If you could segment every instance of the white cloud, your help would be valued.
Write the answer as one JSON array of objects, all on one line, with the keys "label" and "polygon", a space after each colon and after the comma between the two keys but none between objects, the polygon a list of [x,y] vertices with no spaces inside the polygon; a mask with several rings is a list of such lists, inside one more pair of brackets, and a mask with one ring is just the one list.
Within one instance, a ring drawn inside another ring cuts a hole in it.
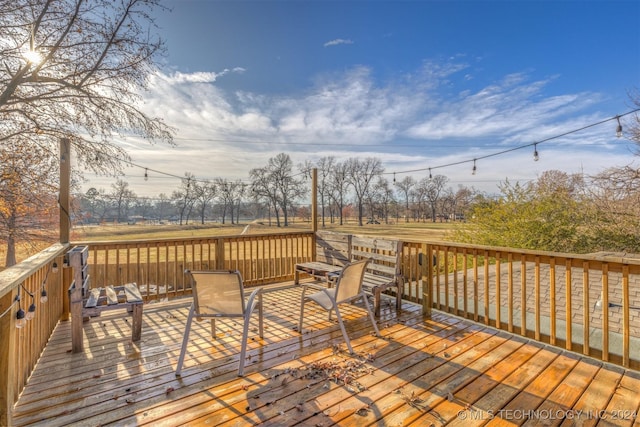
[{"label": "white cloud", "polygon": [[[482,87],[468,88],[469,67],[466,63],[426,61],[418,70],[382,84],[377,83],[370,68],[359,66],[340,74],[319,76],[313,85],[303,92],[286,95],[224,90],[216,85],[217,79],[231,72],[242,72],[244,69],[226,69],[218,73],[209,72],[158,74],[150,80],[150,91],[144,94],[144,112],[160,118],[178,130],[175,147],[150,146],[142,141],[129,151],[135,163],[180,176],[188,171],[201,178],[247,179],[250,168],[264,166],[269,158],[280,152],[287,152],[296,163],[331,155],[340,160],[355,156],[369,156],[381,158],[388,172],[424,168],[472,159],[509,147],[526,144],[601,120],[603,114],[591,111],[601,98],[597,93],[546,94],[553,79],[533,80],[528,74],[518,73],[505,76],[498,82]],[[536,168],[548,169],[568,167],[567,157],[573,160],[571,167],[610,166],[625,156],[614,154],[588,157],[586,147],[608,141],[609,129],[594,128],[538,147],[542,161],[531,164],[532,149],[480,161],[475,179],[502,180],[506,178],[535,177]],[[471,182],[469,164],[437,172]],[[154,194],[170,193],[177,184],[164,182],[163,188],[148,189]],[[450,90],[458,84],[462,86],[457,92]]]},{"label": "white cloud", "polygon": [[354,42],[352,40],[348,39],[343,39],[339,38],[327,42],[322,46],[326,47],[339,45],[346,44],[354,44]]},{"label": "white cloud", "polygon": [[218,78],[223,76],[229,73],[242,73],[247,70],[241,67],[236,67],[232,69],[225,69],[218,73],[212,72],[202,72],[188,73],[176,72],[170,75],[164,77],[168,80],[177,83],[214,83]]}]

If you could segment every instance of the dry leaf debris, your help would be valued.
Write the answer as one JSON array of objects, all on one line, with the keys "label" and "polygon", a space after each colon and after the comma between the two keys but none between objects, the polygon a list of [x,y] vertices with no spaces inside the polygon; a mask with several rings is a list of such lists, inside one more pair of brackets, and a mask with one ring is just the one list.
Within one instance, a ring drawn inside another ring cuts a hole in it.
[{"label": "dry leaf debris", "polygon": [[281,379],[281,385],[286,386],[290,377],[298,379],[314,380],[317,382],[327,381],[325,385],[328,389],[328,383],[332,382],[338,385],[345,386],[350,392],[357,393],[366,390],[365,386],[358,382],[358,378],[368,374],[372,374],[376,369],[366,364],[374,360],[374,356],[370,353],[361,353],[352,358],[334,359],[327,361],[317,361],[305,366],[294,368],[288,368],[276,374],[271,378],[275,379],[284,375],[285,377]]}]

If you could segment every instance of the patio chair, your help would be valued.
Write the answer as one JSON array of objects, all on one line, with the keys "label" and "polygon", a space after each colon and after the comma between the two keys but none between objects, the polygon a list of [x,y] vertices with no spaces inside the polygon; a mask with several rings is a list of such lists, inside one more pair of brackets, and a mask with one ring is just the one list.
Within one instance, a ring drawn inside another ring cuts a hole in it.
[{"label": "patio chair", "polygon": [[181,351],[176,370],[175,375],[180,376],[186,352],[191,325],[194,317],[199,321],[203,318],[210,318],[212,338],[216,338],[215,323],[215,318],[242,318],[243,324],[243,330],[238,375],[242,377],[244,366],[250,321],[254,310],[258,307],[259,321],[259,336],[263,339],[263,321],[262,288],[255,289],[245,301],[243,281],[239,271],[193,271],[185,270],[191,279],[193,302],[190,309],[184,333]]},{"label": "patio chair", "polygon": [[352,303],[362,298],[370,319],[375,330],[376,336],[381,336],[362,285],[366,266],[370,262],[369,258],[346,265],[339,274],[334,287],[322,289],[321,291],[310,295],[305,295],[308,286],[305,286],[302,293],[299,326],[299,332],[302,333],[302,326],[304,315],[304,307],[306,302],[313,301],[329,313],[329,321],[331,318],[332,312],[335,311],[337,319],[350,354],[354,353],[341,316],[339,305],[346,303]]}]

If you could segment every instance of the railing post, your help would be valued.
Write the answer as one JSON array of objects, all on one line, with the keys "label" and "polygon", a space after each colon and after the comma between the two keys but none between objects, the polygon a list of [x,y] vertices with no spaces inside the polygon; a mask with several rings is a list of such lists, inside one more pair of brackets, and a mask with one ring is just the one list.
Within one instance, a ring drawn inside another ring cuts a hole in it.
[{"label": "railing post", "polygon": [[[12,308],[9,312],[0,318],[0,425],[5,426],[12,425],[12,411],[15,395],[14,385],[16,372],[15,371],[15,348],[16,332],[15,323],[16,309]],[[11,292],[9,292],[0,298],[0,313],[4,313],[13,303],[17,293],[16,288]]]},{"label": "railing post", "polygon": [[59,225],[60,243],[64,244],[70,242],[70,165],[71,161],[70,156],[70,140],[66,138],[62,138],[60,141],[60,178],[59,189],[60,223]]},{"label": "railing post", "polygon": [[433,271],[432,252],[432,246],[429,244],[422,244],[423,260],[421,268],[422,278],[422,314],[426,316],[431,316],[432,310]]},{"label": "railing post", "polygon": [[224,238],[218,238],[216,242],[216,269],[219,270],[223,270],[225,267],[225,261]]},{"label": "railing post", "polygon": [[315,233],[318,229],[318,214],[317,191],[317,168],[313,168],[312,171],[311,196],[311,200],[312,206],[311,210],[312,224],[312,231]]},{"label": "railing post", "polygon": [[58,265],[60,266],[61,272],[62,302],[63,306],[62,311],[61,320],[68,321],[71,317],[70,298],[68,290],[70,286],[73,279],[73,269],[65,265],[61,257]]}]

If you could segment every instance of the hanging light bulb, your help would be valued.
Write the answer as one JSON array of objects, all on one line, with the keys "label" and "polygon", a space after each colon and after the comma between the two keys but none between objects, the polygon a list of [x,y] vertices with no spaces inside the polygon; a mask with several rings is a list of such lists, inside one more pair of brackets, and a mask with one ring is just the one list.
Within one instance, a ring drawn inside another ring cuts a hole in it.
[{"label": "hanging light bulb", "polygon": [[429,178],[431,181],[432,177],[431,168],[429,168]]},{"label": "hanging light bulb", "polygon": [[394,171],[393,176],[393,184],[396,184],[396,174]]},{"label": "hanging light bulb", "polygon": [[58,267],[57,262],[53,262],[52,265],[52,270],[50,270],[54,273],[57,273],[58,271]]},{"label": "hanging light bulb", "polygon": [[476,159],[474,159],[473,162],[472,175],[475,175],[477,170],[476,163]]},{"label": "hanging light bulb", "polygon": [[537,144],[534,144],[534,152],[533,157],[534,161],[538,161],[539,159],[539,154],[537,150]]},{"label": "hanging light bulb", "polygon": [[43,286],[43,290],[42,288],[41,293],[40,301],[43,305],[45,303],[48,301],[48,297],[46,289],[45,290]]},{"label": "hanging light bulb", "polygon": [[28,321],[32,320],[35,316],[36,307],[34,302],[32,302],[28,309],[28,310],[25,316],[25,319]]},{"label": "hanging light bulb", "polygon": [[25,316],[25,311],[20,308],[19,308],[16,314],[15,328],[20,329],[24,327],[26,323]]},{"label": "hanging light bulb", "polygon": [[149,169],[145,168],[144,179],[146,181],[148,181],[148,170]]},{"label": "hanging light bulb", "polygon": [[616,116],[617,122],[618,124],[616,130],[616,135],[619,139],[622,135],[622,126],[620,121],[620,117],[618,116]]}]

